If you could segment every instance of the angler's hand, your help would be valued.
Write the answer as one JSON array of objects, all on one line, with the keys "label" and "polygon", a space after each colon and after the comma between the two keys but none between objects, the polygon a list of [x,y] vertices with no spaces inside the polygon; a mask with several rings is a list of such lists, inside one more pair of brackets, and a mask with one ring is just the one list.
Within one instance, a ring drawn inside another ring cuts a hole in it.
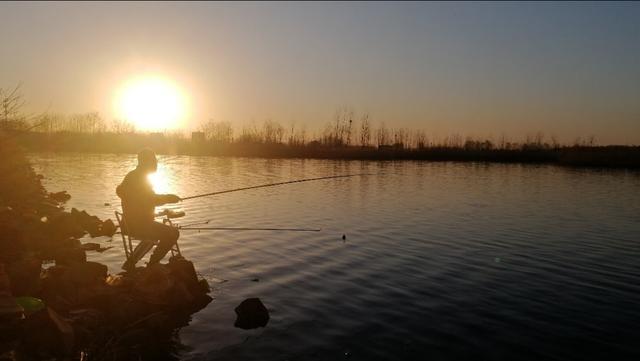
[{"label": "angler's hand", "polygon": [[168,194],[164,196],[166,197],[165,199],[166,203],[176,203],[182,200],[181,199],[179,196],[172,194]]}]

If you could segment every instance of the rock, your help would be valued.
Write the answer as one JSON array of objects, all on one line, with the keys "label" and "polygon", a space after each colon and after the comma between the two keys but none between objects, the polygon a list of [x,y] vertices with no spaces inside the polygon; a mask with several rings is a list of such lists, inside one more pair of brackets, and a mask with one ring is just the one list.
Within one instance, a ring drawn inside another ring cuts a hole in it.
[{"label": "rock", "polygon": [[170,269],[171,275],[176,280],[172,296],[172,304],[177,305],[182,305],[191,310],[199,309],[205,306],[213,299],[206,294],[211,290],[206,280],[202,279],[199,280],[192,262],[188,261],[181,257],[172,257],[166,267]]},{"label": "rock", "polygon": [[73,306],[77,301],[77,287],[72,281],[68,274],[68,267],[57,265],[44,270],[41,277],[41,296],[47,305],[57,310],[66,310]]},{"label": "rock", "polygon": [[49,198],[59,203],[63,203],[69,200],[72,197],[65,191],[60,191],[62,192],[49,193]]},{"label": "rock", "polygon": [[76,238],[70,237],[60,242],[58,245],[59,248],[81,248],[82,244],[80,240]]},{"label": "rock", "polygon": [[23,345],[26,352],[44,359],[53,356],[67,356],[71,355],[74,345],[74,331],[68,320],[61,316],[51,308],[47,308],[34,314],[26,320],[23,341]]},{"label": "rock", "polygon": [[234,326],[243,329],[253,329],[259,327],[265,327],[269,320],[269,315],[268,311],[259,298],[248,298],[242,302],[235,309],[237,316]]},{"label": "rock", "polygon": [[113,246],[110,246],[106,247],[102,247],[96,250],[96,252],[102,253],[109,249],[113,248]]},{"label": "rock", "polygon": [[81,247],[83,249],[86,251],[95,251],[100,249],[101,248],[100,244],[91,242],[87,242],[82,244]]},{"label": "rock", "polygon": [[0,263],[0,295],[3,296],[12,296],[11,289],[11,282],[8,274],[6,272],[4,263]]},{"label": "rock", "polygon": [[16,298],[10,295],[6,294],[2,294],[0,297],[0,320],[4,321],[11,319],[19,319],[22,317],[24,310],[17,302]]},{"label": "rock", "polygon": [[69,265],[80,262],[81,263],[86,262],[86,255],[85,250],[79,247],[72,247],[74,248],[68,247],[70,248],[62,248],[55,251],[55,258],[56,265]]},{"label": "rock", "polygon": [[0,319],[2,322],[17,321],[23,316],[24,309],[17,303],[16,298],[6,295],[0,295]]},{"label": "rock", "polygon": [[106,333],[105,326],[110,321],[102,311],[92,308],[86,308],[82,309],[76,309],[69,312],[69,320],[74,330],[75,340],[75,344],[79,347],[83,348],[91,344],[94,339],[104,337],[105,333]]},{"label": "rock", "polygon": [[114,223],[111,219],[108,219],[101,223],[100,231],[103,236],[106,236],[111,237],[115,234],[117,229]]},{"label": "rock", "polygon": [[177,280],[185,285],[191,292],[199,293],[201,289],[195,269],[195,268],[192,262],[180,257],[174,257],[169,260],[168,267],[172,274]]},{"label": "rock", "polygon": [[34,258],[30,258],[21,260],[8,264],[6,270],[10,280],[12,294],[15,296],[35,295],[40,289],[40,277],[42,261]]},{"label": "rock", "polygon": [[149,267],[141,268],[139,272],[135,277],[133,289],[134,293],[134,298],[155,305],[168,305],[171,301],[171,292],[174,285],[174,281],[171,276],[168,269],[161,265],[156,265]]},{"label": "rock", "polygon": [[106,311],[110,310],[114,304],[115,296],[118,290],[103,283],[84,287],[79,287],[77,291],[77,302],[74,308],[80,307],[81,308],[93,308]]},{"label": "rock", "polygon": [[85,286],[99,284],[104,284],[107,274],[107,266],[100,263],[88,261],[90,262],[77,262],[70,265],[67,271],[68,275],[73,283],[79,286]]},{"label": "rock", "polygon": [[0,248],[3,252],[0,252],[0,262],[10,262],[20,258],[27,251],[24,234],[24,226],[20,224],[17,220],[18,215],[14,211],[5,209],[6,210],[0,210],[0,228],[3,232],[0,232]]},{"label": "rock", "polygon": [[77,221],[76,217],[69,213],[65,212],[61,212],[56,215],[51,217],[49,222],[46,223],[51,227],[49,231],[53,239],[56,240],[65,239],[70,237],[79,238],[85,235],[85,231],[81,224]]},{"label": "rock", "polygon": [[86,211],[79,211],[72,207],[71,215],[79,225],[93,237],[102,236],[101,230],[102,222],[97,216],[93,216],[89,215]]},{"label": "rock", "polygon": [[202,279],[198,282],[202,293],[209,293],[211,290],[210,286],[206,279]]},{"label": "rock", "polygon": [[79,247],[86,251],[95,251],[101,253],[111,248],[113,248],[113,246],[103,247],[98,243],[90,242],[86,242],[88,243],[84,243]]}]

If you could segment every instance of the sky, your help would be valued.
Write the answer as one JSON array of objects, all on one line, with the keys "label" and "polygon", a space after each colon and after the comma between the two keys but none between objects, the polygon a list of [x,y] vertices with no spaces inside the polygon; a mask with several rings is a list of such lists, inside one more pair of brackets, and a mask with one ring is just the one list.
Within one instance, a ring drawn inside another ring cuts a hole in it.
[{"label": "sky", "polygon": [[0,9],[0,88],[11,88],[20,83],[28,112],[80,113],[98,111],[106,120],[118,116],[114,99],[127,81],[145,74],[158,74],[174,83],[188,98],[184,129],[194,129],[205,120],[230,121],[236,128],[268,119],[318,130],[333,119],[336,110],[347,106],[357,114],[369,113],[374,125],[422,129],[432,136],[456,135],[497,138],[504,134],[515,139],[539,132],[567,142],[594,134],[599,144],[640,144],[640,3],[429,3],[419,2],[217,3],[92,3],[23,3],[1,2]]}]

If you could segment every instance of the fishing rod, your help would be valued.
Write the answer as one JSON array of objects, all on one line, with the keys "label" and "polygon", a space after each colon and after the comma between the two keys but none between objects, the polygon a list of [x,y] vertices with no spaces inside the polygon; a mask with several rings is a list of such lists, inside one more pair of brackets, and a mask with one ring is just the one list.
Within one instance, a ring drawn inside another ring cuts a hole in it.
[{"label": "fishing rod", "polygon": [[351,174],[347,175],[330,176],[311,178],[295,180],[282,182],[259,185],[239,188],[208,193],[202,194],[181,198],[181,201],[198,198],[240,191],[261,188],[270,187],[288,184],[320,180],[342,178],[352,177],[364,175],[372,175],[370,174]]},{"label": "fishing rod", "polygon": [[179,227],[180,230],[209,230],[232,231],[282,231],[303,232],[320,232],[320,229],[293,228],[259,228],[237,227]]},{"label": "fishing rod", "polygon": [[[320,229],[302,228],[263,228],[241,227],[193,227],[196,226],[209,224],[210,220],[195,222],[180,226],[176,225],[174,226],[181,230],[199,230],[197,231],[206,230],[233,231],[282,231],[305,232],[317,232],[321,231]],[[164,209],[164,210],[156,214],[156,216],[164,216],[166,220],[183,217],[185,213],[181,211],[176,212],[176,211],[169,209]]]}]

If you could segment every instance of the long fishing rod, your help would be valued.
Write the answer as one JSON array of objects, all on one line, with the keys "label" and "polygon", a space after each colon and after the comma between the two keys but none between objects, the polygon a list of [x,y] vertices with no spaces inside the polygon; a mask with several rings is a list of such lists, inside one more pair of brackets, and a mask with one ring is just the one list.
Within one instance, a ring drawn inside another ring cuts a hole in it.
[{"label": "long fishing rod", "polygon": [[288,184],[320,180],[351,177],[365,175],[372,175],[370,174],[351,174],[347,175],[329,176],[323,177],[311,178],[295,180],[282,182],[259,185],[239,188],[208,193],[197,195],[181,198],[181,201],[203,197],[235,192],[246,190],[276,186]]},{"label": "long fishing rod", "polygon": [[318,232],[322,230],[318,229],[294,228],[259,228],[237,227],[179,227],[180,230],[209,230],[232,231],[281,231],[304,232]]}]

